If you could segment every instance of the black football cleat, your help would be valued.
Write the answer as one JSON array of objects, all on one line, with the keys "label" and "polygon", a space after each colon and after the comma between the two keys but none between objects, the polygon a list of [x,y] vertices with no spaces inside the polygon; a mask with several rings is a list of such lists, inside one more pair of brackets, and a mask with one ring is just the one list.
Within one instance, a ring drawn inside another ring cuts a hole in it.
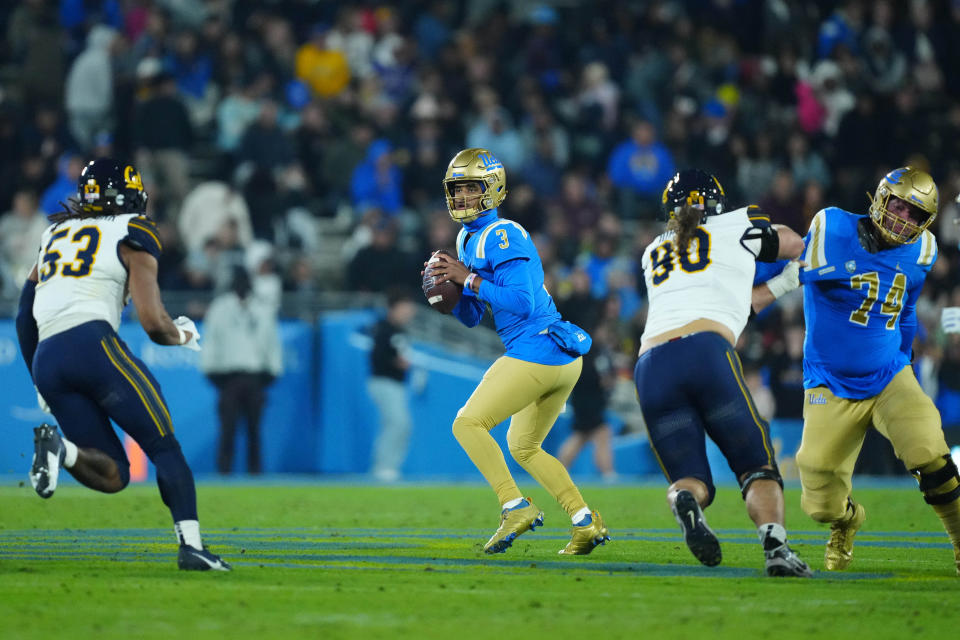
[{"label": "black football cleat", "polygon": [[60,469],[62,468],[66,450],[56,427],[44,423],[34,429],[35,437],[35,449],[29,476],[32,485],[38,495],[43,498],[48,498],[52,496],[57,487]]},{"label": "black football cleat", "polygon": [[178,566],[179,570],[198,571],[232,571],[231,565],[216,555],[210,552],[206,547],[200,549],[187,545],[180,545],[178,556]]},{"label": "black football cleat", "polygon": [[684,534],[686,544],[695,557],[703,564],[712,567],[720,564],[722,557],[719,541],[707,524],[702,511],[695,497],[688,491],[682,490],[678,492],[672,508],[674,515]]}]

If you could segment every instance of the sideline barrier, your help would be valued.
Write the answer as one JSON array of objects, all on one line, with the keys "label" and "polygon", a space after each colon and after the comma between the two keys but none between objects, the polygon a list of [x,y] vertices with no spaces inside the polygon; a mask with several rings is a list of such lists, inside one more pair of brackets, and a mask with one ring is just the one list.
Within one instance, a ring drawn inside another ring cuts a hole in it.
[{"label": "sideline barrier", "polygon": [[[379,417],[367,391],[371,340],[366,330],[381,315],[376,309],[324,313],[315,324],[298,321],[280,322],[285,372],[270,388],[261,427],[263,470],[268,473],[366,474]],[[413,366],[407,384],[414,426],[403,474],[417,477],[442,476],[482,481],[479,475],[450,432],[454,417],[480,380],[491,362],[463,355],[432,343],[413,341],[410,357]],[[136,323],[122,323],[119,335],[154,374],[169,405],[177,436],[194,473],[214,473],[218,426],[215,388],[198,369],[199,353],[153,344]],[[0,473],[26,476],[32,455],[32,427],[51,417],[37,409],[34,391],[19,353],[13,320],[0,321],[0,430]],[[615,467],[623,475],[660,474],[658,465],[642,433],[614,439]],[[570,411],[562,413],[543,447],[554,454],[570,432]],[[799,444],[799,427],[773,422],[773,437],[787,451]],[[593,474],[592,445],[588,445],[572,467],[575,478]],[[511,471],[524,474],[506,450],[506,423],[491,432],[502,448]],[[719,481],[732,481],[733,475],[714,449],[710,460]],[[241,428],[237,436],[234,470],[245,469],[245,434]],[[148,474],[134,465],[139,477],[153,474],[152,465],[147,465]]]}]

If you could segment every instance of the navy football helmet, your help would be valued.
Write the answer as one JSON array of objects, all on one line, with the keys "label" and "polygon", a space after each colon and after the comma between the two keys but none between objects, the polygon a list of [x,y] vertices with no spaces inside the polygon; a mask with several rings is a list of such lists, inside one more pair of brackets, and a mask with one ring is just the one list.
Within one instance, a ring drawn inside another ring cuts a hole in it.
[{"label": "navy football helmet", "polygon": [[124,213],[144,213],[148,196],[144,189],[140,173],[130,164],[122,164],[110,158],[99,158],[88,163],[81,172],[78,181],[78,190],[77,197],[80,207],[84,212],[105,215]]},{"label": "navy football helmet", "polygon": [[718,180],[712,175],[699,169],[685,169],[676,173],[668,182],[662,194],[662,210],[667,219],[672,218],[678,210],[686,204],[690,204],[702,210],[704,217],[723,213],[725,209],[725,193]]}]

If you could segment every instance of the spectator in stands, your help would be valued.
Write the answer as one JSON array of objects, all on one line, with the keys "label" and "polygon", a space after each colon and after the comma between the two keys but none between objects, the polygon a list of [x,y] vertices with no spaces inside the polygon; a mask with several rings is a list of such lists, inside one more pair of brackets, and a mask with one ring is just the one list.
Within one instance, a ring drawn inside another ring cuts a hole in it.
[{"label": "spectator in stands", "polygon": [[663,186],[674,173],[675,168],[671,153],[663,144],[657,141],[655,128],[649,121],[640,119],[634,123],[631,129],[631,137],[617,146],[611,154],[607,169],[610,180],[617,189],[618,213],[626,218],[639,218],[652,219],[656,217],[660,204],[660,198]]},{"label": "spectator in stands", "polygon": [[373,223],[371,243],[357,252],[346,268],[346,281],[350,291],[385,292],[397,286],[411,288],[417,285],[415,281],[411,286],[409,274],[416,272],[417,263],[415,259],[397,246],[395,225],[389,221],[381,219]]},{"label": "spectator in stands", "polygon": [[782,167],[776,173],[768,195],[760,201],[759,205],[764,214],[768,215],[772,223],[785,225],[798,232],[803,232],[808,228],[803,226],[801,202],[797,199],[797,191],[792,172],[788,169]]},{"label": "spectator in stands", "polygon": [[277,103],[271,100],[263,100],[260,104],[260,109],[256,120],[250,124],[242,137],[238,153],[238,161],[252,164],[256,167],[272,171],[286,166],[293,162],[296,156],[295,149],[289,137],[279,124],[280,109]]},{"label": "spectator in stands", "polygon": [[[53,164],[64,151],[75,148],[75,144],[70,135],[63,121],[61,112],[51,104],[42,104],[37,106],[30,121],[24,128],[22,133],[25,153],[42,157],[45,163]],[[108,132],[102,132],[94,137],[93,152],[90,157],[103,157],[111,154],[96,154],[96,139]]]},{"label": "spectator in stands", "polygon": [[44,191],[40,201],[40,209],[44,214],[49,215],[62,211],[63,207],[61,203],[66,203],[68,199],[77,197],[77,181],[84,166],[83,158],[69,150],[61,154],[57,162],[57,179]]},{"label": "spectator in stands", "polygon": [[6,35],[11,60],[19,69],[20,87],[23,93],[24,101],[28,107],[39,104],[63,105],[64,83],[67,61],[60,46],[50,46],[62,41],[64,33],[57,21],[56,10],[52,3],[41,0],[31,0],[18,3],[9,16]]},{"label": "spectator in stands", "polygon": [[223,224],[228,220],[235,221],[240,244],[246,247],[253,238],[249,210],[243,195],[229,183],[212,180],[199,183],[192,189],[184,200],[177,222],[178,228],[188,251],[195,251],[202,248],[208,239],[215,236]]},{"label": "spectator in stands", "polygon": [[112,59],[118,38],[118,33],[113,29],[105,25],[96,25],[88,32],[86,49],[75,59],[66,79],[66,106],[69,116],[70,129],[73,136],[82,149],[89,149],[96,133],[112,128],[114,84],[112,65]]},{"label": "spectator in stands", "polygon": [[371,208],[379,209],[386,217],[392,217],[399,213],[403,205],[402,174],[392,159],[392,146],[386,139],[377,139],[369,145],[365,160],[354,169],[351,180],[352,203],[357,211],[362,213]]},{"label": "spectator in stands", "polygon": [[140,96],[134,106],[132,128],[131,132],[137,165],[149,190],[154,206],[158,206],[158,217],[176,216],[189,189],[189,151],[194,141],[194,131],[186,108],[179,94],[175,80],[156,59],[148,58],[141,62],[137,69],[137,74],[141,87]]},{"label": "spectator in stands", "polygon": [[242,417],[246,424],[247,442],[247,470],[255,475],[262,471],[260,444],[260,421],[266,398],[266,390],[282,372],[282,351],[275,307],[253,295],[250,278],[243,267],[235,268],[231,289],[215,298],[204,320],[204,346],[201,352],[201,368],[217,388],[220,429],[217,458],[217,470],[225,475],[233,470],[234,445],[238,422]]},{"label": "spectator in stands", "polygon": [[219,95],[218,86],[212,82],[213,74],[213,62],[209,54],[201,49],[198,34],[190,30],[186,29],[179,32],[174,39],[173,49],[164,60],[164,66],[174,78],[180,95],[190,115],[193,127],[202,128],[211,122]]},{"label": "spectator in stands", "polygon": [[327,37],[330,27],[326,24],[317,24],[311,29],[309,41],[301,46],[296,53],[295,76],[306,83],[313,91],[315,95],[321,98],[329,98],[337,95],[345,89],[350,79],[350,68],[346,57],[342,51],[331,48],[327,44]]},{"label": "spectator in stands", "polygon": [[0,267],[4,276],[3,283],[5,289],[12,284],[14,292],[24,282],[32,267],[36,264],[42,233],[49,223],[44,214],[39,210],[36,192],[21,188],[14,196],[12,209],[0,218]]},{"label": "spectator in stands", "polygon": [[368,391],[377,408],[379,427],[372,450],[371,473],[375,479],[386,482],[393,482],[400,478],[402,465],[406,457],[412,424],[405,382],[410,365],[408,358],[409,345],[404,330],[416,314],[416,307],[407,291],[393,289],[388,296],[387,314],[373,328],[373,345],[370,358],[371,377],[368,382]]}]

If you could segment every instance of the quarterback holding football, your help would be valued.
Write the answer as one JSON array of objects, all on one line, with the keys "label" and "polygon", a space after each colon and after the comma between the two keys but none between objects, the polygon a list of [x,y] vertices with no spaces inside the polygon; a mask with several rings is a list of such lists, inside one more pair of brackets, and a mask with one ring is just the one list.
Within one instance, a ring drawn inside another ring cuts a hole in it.
[{"label": "quarterback holding football", "polygon": [[457,258],[438,252],[430,269],[431,288],[452,282],[463,290],[451,312],[469,328],[478,325],[488,306],[507,353],[494,362],[453,422],[453,434],[496,493],[501,507],[500,526],[484,546],[485,553],[503,553],[518,536],[543,524],[543,513],[519,489],[490,430],[510,417],[507,439],[511,454],[562,506],[573,522],[572,538],[559,554],[587,554],[610,538],[599,512],[590,510],[564,466],[541,447],[581,374],[582,355],[588,351],[592,340],[585,331],[563,320],[544,284],[543,266],[531,237],[519,223],[500,217],[498,209],[507,195],[505,168],[488,149],[471,148],[460,151],[450,162],[442,183],[450,217],[462,225],[456,244]]}]

